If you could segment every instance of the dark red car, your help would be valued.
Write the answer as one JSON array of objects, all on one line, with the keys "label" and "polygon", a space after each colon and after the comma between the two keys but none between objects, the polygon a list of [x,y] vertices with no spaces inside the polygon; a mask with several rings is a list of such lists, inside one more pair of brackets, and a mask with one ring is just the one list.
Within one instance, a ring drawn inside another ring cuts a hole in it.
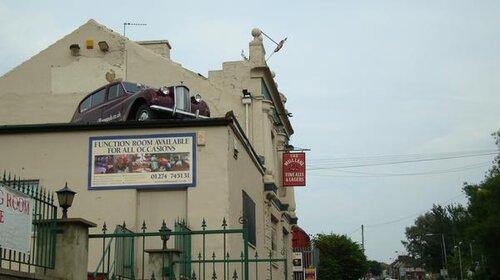
[{"label": "dark red car", "polygon": [[134,120],[143,121],[154,119],[177,118],[206,118],[210,117],[210,112],[206,103],[202,100],[200,95],[190,96],[190,91],[186,86],[182,85],[169,87],[153,88],[138,83],[124,82],[115,82],[104,86],[94,91],[84,98],[79,104],[71,120],[74,123],[87,123]]}]

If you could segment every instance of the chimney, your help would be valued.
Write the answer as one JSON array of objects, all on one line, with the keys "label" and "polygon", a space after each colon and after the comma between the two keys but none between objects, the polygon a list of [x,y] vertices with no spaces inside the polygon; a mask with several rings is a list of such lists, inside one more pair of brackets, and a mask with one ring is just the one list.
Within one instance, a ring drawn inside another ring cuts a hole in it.
[{"label": "chimney", "polygon": [[168,59],[170,59],[170,53],[171,47],[168,41],[169,40],[150,40],[148,41],[136,41],[139,45],[143,46],[164,57]]}]

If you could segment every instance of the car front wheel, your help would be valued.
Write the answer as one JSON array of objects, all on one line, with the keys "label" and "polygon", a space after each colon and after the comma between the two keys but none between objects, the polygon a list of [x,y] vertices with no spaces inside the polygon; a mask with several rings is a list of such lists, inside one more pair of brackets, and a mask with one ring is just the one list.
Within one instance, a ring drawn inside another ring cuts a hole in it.
[{"label": "car front wheel", "polygon": [[146,121],[150,120],[155,119],[155,114],[147,104],[142,104],[137,111],[136,115],[135,120],[140,121]]}]

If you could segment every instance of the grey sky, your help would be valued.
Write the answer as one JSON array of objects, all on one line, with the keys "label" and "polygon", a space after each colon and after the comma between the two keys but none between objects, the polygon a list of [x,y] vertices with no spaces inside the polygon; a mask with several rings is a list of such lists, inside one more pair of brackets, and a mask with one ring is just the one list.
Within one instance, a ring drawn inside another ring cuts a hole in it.
[{"label": "grey sky", "polygon": [[[463,181],[479,183],[494,156],[472,157],[401,164],[346,168],[347,158],[355,158],[357,163],[367,163],[368,157],[379,156],[374,162],[379,162],[391,155],[430,154],[435,158],[445,153],[496,149],[489,133],[500,129],[500,78],[500,1],[259,1],[250,2],[224,1],[142,1],[131,4],[126,1],[27,1],[5,0],[0,3],[0,75],[5,73],[92,18],[118,32],[123,33],[123,22],[147,23],[147,26],[129,26],[126,35],[133,40],[168,39],[172,46],[172,58],[190,70],[207,75],[207,71],[220,69],[222,62],[240,60],[242,48],[247,54],[251,28],[258,27],[277,41],[288,37],[285,47],[268,61],[269,66],[275,72],[279,88],[288,97],[287,108],[293,114],[292,123],[296,132],[292,139],[292,145],[312,149],[308,154],[309,171],[306,188],[297,188],[296,195],[299,225],[311,234],[332,232],[350,235],[356,241],[361,241],[359,226],[365,224],[366,252],[369,258],[389,262],[403,248],[400,242],[404,237],[404,227],[412,224],[414,218],[437,203],[465,202],[464,195],[460,196]],[[439,173],[414,176],[391,176],[409,173]],[[264,39],[269,54],[274,47],[271,41]],[[405,159],[417,159],[406,155]]]}]

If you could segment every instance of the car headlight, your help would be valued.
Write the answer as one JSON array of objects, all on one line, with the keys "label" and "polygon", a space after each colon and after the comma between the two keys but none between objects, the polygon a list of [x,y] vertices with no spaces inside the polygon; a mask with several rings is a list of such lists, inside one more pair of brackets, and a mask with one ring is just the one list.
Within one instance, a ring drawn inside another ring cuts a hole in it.
[{"label": "car headlight", "polygon": [[194,98],[197,103],[199,103],[203,100],[202,99],[201,95],[197,94],[194,96]]},{"label": "car headlight", "polygon": [[169,89],[166,87],[164,86],[160,88],[161,93],[165,95],[168,95],[169,93]]}]

